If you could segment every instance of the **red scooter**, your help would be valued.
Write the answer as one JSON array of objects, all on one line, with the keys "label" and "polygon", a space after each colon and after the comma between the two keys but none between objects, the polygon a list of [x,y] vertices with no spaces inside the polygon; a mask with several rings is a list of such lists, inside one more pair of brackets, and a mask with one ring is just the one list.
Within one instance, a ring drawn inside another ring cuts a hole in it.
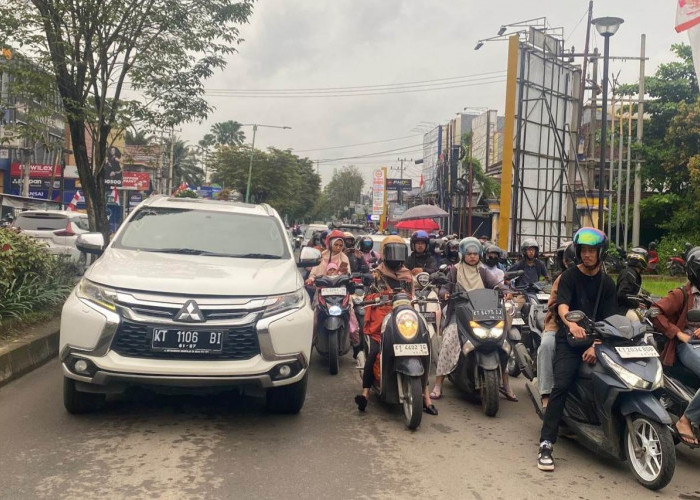
[{"label": "red scooter", "polygon": [[659,257],[657,252],[654,250],[649,250],[648,253],[649,258],[647,267],[646,272],[653,274],[657,274],[658,270]]},{"label": "red scooter", "polygon": [[[670,276],[676,276],[681,275],[685,273],[685,259],[681,256],[677,255],[673,255],[668,257],[667,264],[667,268]],[[677,252],[677,249],[674,249],[674,252]]]}]

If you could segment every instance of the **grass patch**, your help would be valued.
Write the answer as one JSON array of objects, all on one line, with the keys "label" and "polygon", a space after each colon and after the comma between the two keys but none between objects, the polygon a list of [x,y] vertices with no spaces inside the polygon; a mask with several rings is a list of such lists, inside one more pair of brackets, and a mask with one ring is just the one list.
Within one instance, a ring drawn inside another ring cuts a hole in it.
[{"label": "grass patch", "polygon": [[643,275],[642,285],[643,289],[647,290],[651,295],[661,297],[665,296],[670,290],[684,285],[688,281],[684,276],[682,279],[663,276],[658,277],[654,276]]},{"label": "grass patch", "polygon": [[27,328],[55,319],[60,313],[61,307],[46,310],[28,313],[20,319],[10,318],[3,321],[0,331],[0,342],[11,340],[20,337]]}]

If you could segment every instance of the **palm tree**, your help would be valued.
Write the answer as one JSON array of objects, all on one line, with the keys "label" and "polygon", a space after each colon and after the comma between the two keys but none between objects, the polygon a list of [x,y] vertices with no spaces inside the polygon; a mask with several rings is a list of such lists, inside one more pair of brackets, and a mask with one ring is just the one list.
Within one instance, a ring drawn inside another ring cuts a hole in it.
[{"label": "palm tree", "polygon": [[125,143],[128,145],[141,146],[145,146],[150,144],[152,140],[152,136],[148,136],[146,131],[142,130],[139,130],[134,127],[132,132],[131,130],[127,130],[125,136]]},{"label": "palm tree", "polygon": [[201,169],[197,164],[194,154],[190,150],[185,141],[176,137],[173,147],[173,186],[179,186],[183,181],[192,187],[201,185],[204,177]]},{"label": "palm tree", "polygon": [[216,144],[230,146],[241,146],[245,141],[245,135],[243,131],[241,131],[241,125],[238,121],[228,120],[230,121],[216,123],[210,128],[215,137]]}]

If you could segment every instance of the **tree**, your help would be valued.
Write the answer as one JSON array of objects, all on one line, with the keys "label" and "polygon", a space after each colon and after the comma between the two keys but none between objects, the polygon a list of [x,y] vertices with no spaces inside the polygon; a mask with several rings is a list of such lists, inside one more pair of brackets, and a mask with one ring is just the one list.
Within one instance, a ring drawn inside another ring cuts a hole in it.
[{"label": "tree", "polygon": [[144,130],[139,130],[133,127],[133,131],[128,129],[126,130],[125,137],[125,142],[127,145],[140,146],[146,146],[151,144],[152,137],[147,135],[147,132]]},{"label": "tree", "polygon": [[213,135],[215,143],[220,146],[237,146],[242,145],[245,141],[245,135],[241,128],[241,124],[230,119],[229,121],[216,123],[211,127],[212,134],[206,134],[209,135]]},{"label": "tree", "polygon": [[337,216],[345,216],[349,215],[349,211],[344,210],[352,202],[361,202],[361,195],[364,184],[364,179],[362,175],[355,166],[346,166],[335,172],[331,181],[324,189],[324,192],[332,202],[333,208],[333,213]]},{"label": "tree", "polygon": [[173,147],[173,187],[185,182],[190,186],[196,186],[201,184],[204,178],[203,172],[197,164],[195,157],[185,141],[176,138]]},{"label": "tree", "polygon": [[[236,3],[226,0],[6,0],[0,4],[1,46],[21,47],[43,68],[52,70],[66,115],[75,159],[92,229],[109,236],[104,181],[107,152],[111,142],[128,124],[138,120],[154,126],[170,128],[176,124],[195,119],[204,119],[211,109],[205,98],[203,81],[225,65],[225,58],[236,51],[235,45],[240,42],[238,26],[247,21],[252,11],[252,0],[243,0]],[[126,85],[143,97],[129,101],[122,98]],[[89,151],[86,134],[90,134],[92,147]]]}]

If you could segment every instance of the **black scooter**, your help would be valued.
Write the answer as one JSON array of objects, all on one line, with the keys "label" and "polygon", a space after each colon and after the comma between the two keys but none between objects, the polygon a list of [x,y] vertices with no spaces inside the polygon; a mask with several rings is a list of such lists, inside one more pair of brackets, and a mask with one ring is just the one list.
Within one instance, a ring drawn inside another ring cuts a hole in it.
[{"label": "black scooter", "polygon": [[[673,438],[670,428],[671,420],[666,410],[652,392],[663,384],[663,373],[658,354],[653,346],[644,343],[644,337],[652,329],[647,325],[616,314],[600,322],[592,322],[581,310],[567,313],[566,320],[579,324],[589,334],[583,341],[591,344],[593,338],[601,339],[602,343],[594,345],[597,358],[595,365],[581,364],[578,380],[566,400],[563,422],[585,446],[597,453],[627,462],[637,481],[651,490],[661,489],[671,481],[675,470],[676,457]],[[535,384],[528,382],[527,388],[538,414],[542,417],[540,395]]]},{"label": "black scooter", "polygon": [[525,302],[520,311],[513,319],[513,326],[516,331],[511,331],[511,338],[516,338],[508,365],[509,376],[515,377],[522,373],[529,380],[533,380],[537,373],[537,352],[542,341],[549,298],[551,289],[551,284],[544,282],[538,282],[521,287],[515,286],[515,290],[525,296]]},{"label": "black scooter", "polygon": [[[414,430],[420,425],[423,412],[423,394],[429,372],[431,352],[431,343],[426,323],[413,308],[409,297],[406,293],[396,290],[393,296],[391,311],[384,320],[380,353],[377,357],[373,367],[375,382],[373,388],[381,401],[391,404],[402,404],[405,423],[409,429]],[[376,300],[363,302],[366,307],[385,305],[386,301]],[[367,338],[366,347],[370,344]]]},{"label": "black scooter", "polygon": [[354,292],[354,284],[348,274],[338,276],[323,276],[316,279],[315,284],[318,290],[317,321],[316,331],[314,337],[314,346],[320,354],[328,358],[330,374],[335,375],[339,370],[339,357],[345,355],[350,349],[349,324],[349,317],[351,305],[350,294]]}]

